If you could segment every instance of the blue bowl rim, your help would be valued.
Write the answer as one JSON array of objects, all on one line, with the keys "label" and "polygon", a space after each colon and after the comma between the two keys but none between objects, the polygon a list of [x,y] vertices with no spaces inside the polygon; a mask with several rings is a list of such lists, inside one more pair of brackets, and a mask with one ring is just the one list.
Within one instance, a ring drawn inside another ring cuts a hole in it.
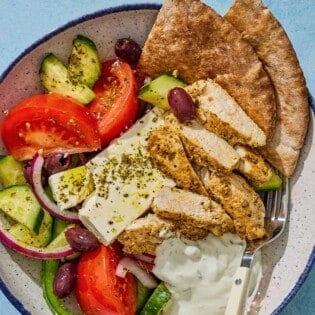
[{"label": "blue bowl rim", "polygon": [[[110,14],[124,11],[141,10],[160,10],[161,5],[150,3],[145,4],[140,4],[124,5],[101,10],[83,16],[77,19],[71,21],[58,28],[44,36],[40,39],[36,41],[22,52],[5,70],[0,76],[0,85],[6,77],[19,61],[28,54],[35,48],[56,35],[69,28],[88,20]],[[272,313],[272,315],[277,315],[284,309],[293,298],[304,283],[315,262],[315,245],[304,269],[298,280],[293,288],[278,307]],[[13,306],[23,315],[32,315],[24,306],[10,291],[0,276],[0,289]],[[309,93],[309,102],[314,114],[315,112],[315,100]]]}]

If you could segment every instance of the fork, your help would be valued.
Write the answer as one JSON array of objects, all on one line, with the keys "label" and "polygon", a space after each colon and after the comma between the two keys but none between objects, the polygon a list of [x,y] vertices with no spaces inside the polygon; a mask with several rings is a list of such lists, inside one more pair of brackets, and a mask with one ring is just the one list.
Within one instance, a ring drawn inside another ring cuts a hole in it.
[{"label": "fork", "polygon": [[241,263],[235,274],[232,287],[227,306],[225,311],[225,315],[240,315],[244,314],[246,301],[248,294],[248,290],[251,268],[256,252],[264,246],[272,242],[281,235],[284,230],[287,219],[288,206],[289,202],[289,180],[280,174],[279,175],[282,180],[282,186],[277,190],[266,192],[262,197],[264,200],[266,210],[265,221],[265,227],[267,235],[264,239],[248,242],[242,257]]}]

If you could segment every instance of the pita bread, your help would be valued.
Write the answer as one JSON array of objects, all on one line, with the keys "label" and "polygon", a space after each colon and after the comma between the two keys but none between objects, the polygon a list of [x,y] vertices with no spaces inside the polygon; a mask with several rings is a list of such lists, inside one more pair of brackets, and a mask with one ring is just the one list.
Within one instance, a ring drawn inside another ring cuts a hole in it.
[{"label": "pita bread", "polygon": [[197,0],[165,0],[143,49],[138,66],[139,75],[148,75],[154,78],[163,73],[171,73],[176,70],[181,78],[189,84],[201,79],[212,79],[222,86],[230,94],[265,133],[268,138],[273,133],[276,110],[276,105],[273,87],[269,78],[251,45],[242,39],[241,34],[229,23],[209,7]]},{"label": "pita bread", "polygon": [[264,64],[267,71],[274,85],[277,103],[277,114],[275,131],[272,138],[268,142],[266,147],[262,150],[267,160],[284,174],[289,177],[293,175],[304,140],[308,126],[309,116],[309,109],[306,85],[304,77],[293,48],[283,28],[269,10],[263,6],[260,0],[236,0],[225,16],[225,18],[237,28],[242,34],[243,38],[251,44]]}]

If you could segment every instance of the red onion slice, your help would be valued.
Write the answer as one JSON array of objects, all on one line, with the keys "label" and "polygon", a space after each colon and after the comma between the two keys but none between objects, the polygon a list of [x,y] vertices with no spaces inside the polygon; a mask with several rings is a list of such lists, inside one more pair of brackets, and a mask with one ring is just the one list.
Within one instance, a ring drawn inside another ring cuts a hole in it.
[{"label": "red onion slice", "polygon": [[128,272],[132,273],[145,287],[150,288],[155,288],[158,284],[155,277],[139,266],[137,262],[131,258],[129,257],[123,257],[119,262],[116,269],[116,275],[119,277],[124,278]]},{"label": "red onion slice", "polygon": [[144,262],[151,264],[154,264],[155,257],[153,256],[142,254],[133,254],[132,256],[138,260]]},{"label": "red onion slice", "polygon": [[73,223],[79,223],[81,222],[78,216],[78,213],[66,210],[60,210],[56,204],[50,200],[50,199],[46,194],[42,184],[41,178],[42,174],[42,168],[44,163],[44,159],[41,154],[37,153],[34,157],[32,161],[30,176],[31,174],[31,183],[33,191],[39,202],[42,207],[46,210],[53,216],[66,221]]}]

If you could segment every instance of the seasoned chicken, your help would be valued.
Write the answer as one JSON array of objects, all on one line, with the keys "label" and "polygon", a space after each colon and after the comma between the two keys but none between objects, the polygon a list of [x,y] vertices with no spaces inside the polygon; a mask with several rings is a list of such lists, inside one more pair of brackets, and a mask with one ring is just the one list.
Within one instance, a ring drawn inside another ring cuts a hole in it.
[{"label": "seasoned chicken", "polygon": [[237,167],[239,160],[239,155],[229,143],[222,138],[207,130],[195,120],[185,123],[180,123],[172,113],[168,113],[165,117],[166,125],[173,129],[173,132],[177,132],[184,146],[188,159],[200,166],[211,167],[220,171],[231,171]]},{"label": "seasoned chicken", "polygon": [[174,221],[176,226],[183,235],[188,238],[196,239],[205,237],[210,231],[215,235],[219,236],[226,232],[234,231],[234,227],[233,222],[218,203],[207,197],[203,196],[187,191],[175,188],[170,189],[165,187],[157,192],[151,206],[152,210],[160,217]]},{"label": "seasoned chicken", "polygon": [[247,184],[246,180],[240,176],[233,173],[219,175],[204,168],[199,172],[210,195],[220,203],[233,220],[235,226],[236,232],[240,237],[252,240],[264,237],[265,233],[264,225],[265,209],[264,205],[259,195],[255,192],[251,186]]},{"label": "seasoned chicken", "polygon": [[151,158],[159,169],[168,176],[172,178],[180,188],[186,189],[203,195],[207,195],[207,191],[204,187],[202,182],[191,165],[186,155],[184,148],[178,135],[172,128],[165,126],[150,133],[147,146]]},{"label": "seasoned chicken", "polygon": [[231,171],[237,167],[239,160],[239,156],[237,152],[226,141],[215,134],[204,129],[200,124],[196,123],[192,123],[191,125],[184,125],[181,131],[180,136],[189,157],[195,163],[201,166],[209,167],[210,166],[218,170]]},{"label": "seasoned chicken", "polygon": [[257,183],[266,183],[271,179],[272,175],[272,170],[267,164],[262,156],[251,149],[247,147],[239,145],[236,145],[235,148],[240,157],[240,162],[238,166],[238,171],[250,180]]},{"label": "seasoned chicken", "polygon": [[259,147],[266,144],[266,137],[264,133],[236,102],[223,88],[212,80],[208,79],[209,80],[199,80],[185,88],[187,92],[191,95],[197,106],[197,117],[201,124],[203,124],[206,129],[217,134],[226,140],[232,145],[237,144],[246,144],[253,147]]},{"label": "seasoned chicken", "polygon": [[171,237],[175,236],[175,226],[171,221],[160,218],[157,215],[149,213],[144,217],[139,218],[134,221],[120,234],[118,238],[119,242],[123,244],[123,248],[124,252],[131,254],[149,254],[154,255],[155,253],[156,246],[160,244],[164,240]]}]

